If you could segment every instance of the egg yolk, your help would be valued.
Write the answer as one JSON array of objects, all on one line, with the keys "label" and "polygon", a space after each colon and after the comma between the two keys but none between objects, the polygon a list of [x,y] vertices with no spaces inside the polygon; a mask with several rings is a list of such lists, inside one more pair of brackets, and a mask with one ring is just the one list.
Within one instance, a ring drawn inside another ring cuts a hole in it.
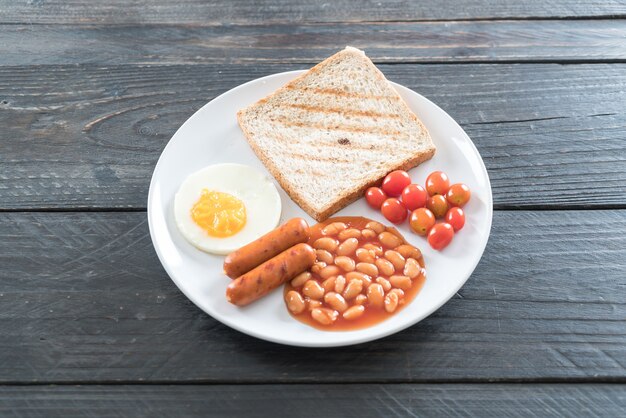
[{"label": "egg yolk", "polygon": [[203,189],[200,197],[191,210],[191,215],[194,222],[200,227],[207,232],[209,236],[221,238],[232,236],[240,231],[246,225],[246,209],[242,201],[231,194]]}]

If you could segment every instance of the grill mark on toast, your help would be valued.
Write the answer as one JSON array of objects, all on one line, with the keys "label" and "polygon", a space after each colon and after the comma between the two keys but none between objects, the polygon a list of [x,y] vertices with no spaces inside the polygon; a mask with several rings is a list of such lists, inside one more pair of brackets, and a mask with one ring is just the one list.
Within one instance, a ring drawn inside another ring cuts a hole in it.
[{"label": "grill mark on toast", "polygon": [[[346,147],[352,150],[377,152],[382,151],[382,147],[374,145],[364,146],[357,143],[358,142],[351,141],[349,146]],[[284,143],[291,143],[292,141],[284,136],[274,132],[272,134],[267,136],[279,142]],[[328,147],[336,150],[337,146],[335,141],[319,141],[318,145],[322,147]],[[305,158],[310,160],[310,154]],[[347,162],[355,162],[352,160],[347,160]]]},{"label": "grill mark on toast", "polygon": [[290,157],[301,159],[308,161],[324,161],[334,163],[344,163],[349,164],[354,162],[353,160],[343,159],[336,157],[323,157],[319,155],[312,155],[304,153],[292,152],[284,152],[283,156],[284,155]]},{"label": "grill mark on toast", "polygon": [[398,100],[399,96],[388,96],[366,95],[357,93],[353,93],[342,90],[336,89],[327,88],[309,87],[300,87],[293,85],[289,84],[283,87],[289,90],[299,90],[309,92],[339,96],[358,98],[368,100],[366,99],[375,100]]},{"label": "grill mark on toast", "polygon": [[287,107],[322,113],[333,113],[369,117],[375,117],[391,119],[401,119],[401,116],[397,114],[387,113],[383,113],[372,111],[360,110],[356,110],[345,108],[338,108],[318,106],[309,105],[293,103],[276,103],[275,107]]},{"label": "grill mark on toast", "polygon": [[383,128],[371,127],[362,128],[364,127],[346,126],[332,126],[316,123],[308,123],[293,121],[283,118],[276,118],[271,121],[287,126],[290,126],[331,131],[346,131],[350,132],[375,133],[388,136],[401,136],[403,132],[385,129]]}]

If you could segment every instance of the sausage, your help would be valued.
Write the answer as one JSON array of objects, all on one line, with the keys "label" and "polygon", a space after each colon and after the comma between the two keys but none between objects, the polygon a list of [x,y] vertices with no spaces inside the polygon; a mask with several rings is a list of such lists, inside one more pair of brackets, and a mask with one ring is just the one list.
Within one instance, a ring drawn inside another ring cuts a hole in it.
[{"label": "sausage", "polygon": [[244,306],[260,298],[287,281],[292,279],[312,266],[316,260],[316,252],[311,246],[301,243],[290,248],[274,257],[234,280],[228,286],[226,292],[226,297],[229,302],[239,306]]},{"label": "sausage", "polygon": [[297,244],[307,242],[310,236],[309,227],[306,221],[301,218],[293,218],[281,226],[271,231],[265,235],[233,252],[226,257],[223,266],[224,273],[229,277],[234,279],[249,271],[275,256]]}]

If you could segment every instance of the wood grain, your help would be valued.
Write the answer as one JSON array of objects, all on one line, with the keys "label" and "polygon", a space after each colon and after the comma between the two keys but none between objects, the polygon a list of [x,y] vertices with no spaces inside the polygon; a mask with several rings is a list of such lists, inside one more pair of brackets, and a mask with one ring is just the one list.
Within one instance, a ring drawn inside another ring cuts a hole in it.
[{"label": "wood grain", "polygon": [[114,26],[90,25],[70,26],[48,25],[0,25],[0,54],[3,58],[1,65],[64,64],[199,64],[268,62],[281,63],[317,63],[348,44],[365,50],[376,63],[441,62],[560,62],[626,61],[626,20],[536,21],[519,21],[484,21],[351,24],[347,23],[321,24],[227,25],[205,27],[184,25]]},{"label": "wood grain", "polygon": [[575,411],[574,416],[619,417],[626,407],[626,388],[620,385],[600,384],[531,385],[521,384],[507,385],[503,384],[455,385],[438,384],[360,385],[306,385],[240,385],[236,386],[214,385],[206,386],[196,385],[174,386],[157,385],[143,386],[50,386],[0,387],[0,409],[5,417],[29,416],[62,417],[174,417],[238,416],[247,417],[266,417],[275,415],[278,404],[283,413],[299,417],[331,417],[409,416],[430,417],[453,416],[492,418],[507,417],[561,417]]},{"label": "wood grain", "polygon": [[[102,65],[0,67],[0,142],[0,210],[37,209],[145,209],[150,175],[161,151],[178,127],[199,108],[213,97],[248,80],[278,72],[307,67],[299,65],[250,64],[246,65]],[[626,140],[626,98],[626,65],[464,65],[398,65],[379,66],[389,79],[401,83],[431,99],[460,123],[474,141],[482,155],[491,177],[495,208],[558,208],[623,207],[626,203]]]},{"label": "wood grain", "polygon": [[331,2],[323,2],[307,0],[272,0],[260,2],[221,0],[208,2],[203,0],[181,0],[174,2],[167,0],[146,0],[129,2],[122,0],[110,0],[106,2],[88,2],[81,0],[39,0],[27,1],[0,0],[0,23],[58,23],[81,24],[87,23],[132,24],[158,23],[163,24],[183,23],[201,25],[216,25],[236,23],[317,22],[337,22],[442,20],[499,18],[519,18],[617,17],[626,15],[626,5],[623,0],[595,0],[582,2],[574,0],[562,0],[555,2],[536,0],[519,1],[511,0],[490,1],[484,0],[467,0],[436,2],[425,0],[394,0],[388,1],[366,0],[362,1],[338,0]]},{"label": "wood grain", "polygon": [[145,213],[0,213],[0,307],[0,383],[33,382],[206,382],[218,383],[365,382],[541,381],[571,379],[586,381],[626,381],[626,235],[626,210],[616,211],[507,211],[495,213],[492,234],[484,256],[471,278],[457,295],[432,316],[405,331],[376,342],[337,349],[308,349],[287,347],[264,342],[227,328],[200,311],[177,289],[160,266],[150,241]]}]

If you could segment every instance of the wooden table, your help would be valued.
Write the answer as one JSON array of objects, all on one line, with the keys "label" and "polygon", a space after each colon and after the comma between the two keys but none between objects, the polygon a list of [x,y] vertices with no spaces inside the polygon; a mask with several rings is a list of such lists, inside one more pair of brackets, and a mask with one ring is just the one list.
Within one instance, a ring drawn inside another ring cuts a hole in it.
[{"label": "wooden table", "polygon": [[[344,417],[379,416],[621,416],[626,406],[626,238],[626,1],[461,0],[457,2],[415,1],[331,1],[271,0],[266,2],[178,0],[124,1],[0,1],[0,416],[203,416],[207,415]],[[495,211],[491,237],[482,260],[462,290],[434,315],[405,331],[377,342],[336,349],[305,349],[273,345],[233,331],[200,311],[175,287],[159,263],[147,232],[146,203],[149,180],[159,154],[176,129],[203,104],[225,91],[251,79],[282,71],[307,68],[348,44],[365,49],[388,77],[426,96],[452,115],[470,135],[483,157],[492,181]]]}]

